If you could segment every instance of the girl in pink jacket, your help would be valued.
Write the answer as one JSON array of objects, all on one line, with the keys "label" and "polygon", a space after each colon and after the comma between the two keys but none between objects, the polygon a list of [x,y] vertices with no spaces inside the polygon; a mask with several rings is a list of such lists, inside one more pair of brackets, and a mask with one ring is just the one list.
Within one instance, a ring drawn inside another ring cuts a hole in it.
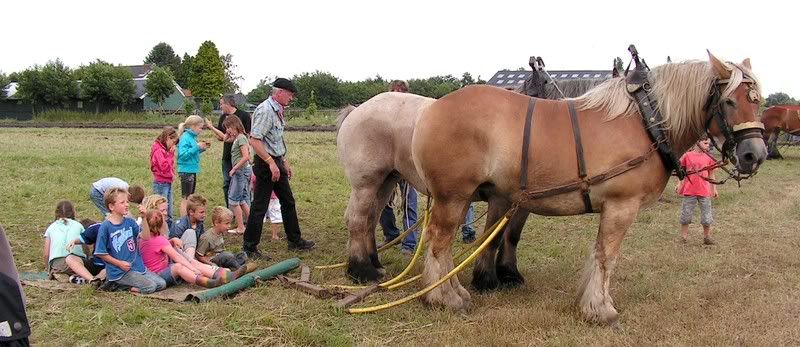
[{"label": "girl in pink jacket", "polygon": [[172,189],[172,183],[174,176],[174,169],[176,145],[179,139],[176,130],[170,126],[166,126],[154,142],[151,148],[150,163],[150,168],[153,175],[153,193],[166,197],[168,204],[167,224],[172,226],[172,210],[173,206]]}]

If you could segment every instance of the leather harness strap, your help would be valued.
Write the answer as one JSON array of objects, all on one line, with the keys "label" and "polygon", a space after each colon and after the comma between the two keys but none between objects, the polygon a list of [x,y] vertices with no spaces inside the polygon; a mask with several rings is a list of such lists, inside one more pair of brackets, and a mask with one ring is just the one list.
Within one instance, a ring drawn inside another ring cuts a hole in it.
[{"label": "leather harness strap", "polygon": [[523,137],[523,142],[521,162],[520,187],[523,191],[527,188],[528,166],[529,158],[530,136],[531,130],[533,123],[533,115],[535,107],[536,98],[531,97],[528,106],[526,114]]},{"label": "leather harness strap", "polygon": [[578,173],[579,179],[584,183],[580,187],[586,212],[589,213],[593,212],[589,191],[589,185],[586,179],[587,174],[579,125],[575,108],[574,101],[568,101],[568,106],[576,148],[576,153],[578,164]]}]

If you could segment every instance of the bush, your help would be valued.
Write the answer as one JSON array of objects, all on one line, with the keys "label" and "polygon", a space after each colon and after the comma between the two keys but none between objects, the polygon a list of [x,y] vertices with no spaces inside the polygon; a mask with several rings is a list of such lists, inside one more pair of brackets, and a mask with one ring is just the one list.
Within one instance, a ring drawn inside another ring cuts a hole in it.
[{"label": "bush", "polygon": [[207,100],[202,103],[201,107],[201,111],[202,115],[207,117],[212,115],[213,109],[213,105],[211,101]]},{"label": "bush", "polygon": [[195,109],[195,104],[192,100],[186,99],[184,101],[184,111],[186,115],[190,115],[194,113]]}]

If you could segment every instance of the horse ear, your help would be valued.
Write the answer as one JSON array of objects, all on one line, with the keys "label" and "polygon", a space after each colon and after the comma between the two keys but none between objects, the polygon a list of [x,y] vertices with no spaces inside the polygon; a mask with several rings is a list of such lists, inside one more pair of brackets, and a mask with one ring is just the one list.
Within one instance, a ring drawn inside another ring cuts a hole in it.
[{"label": "horse ear", "polygon": [[717,58],[709,51],[707,51],[709,58],[709,62],[711,63],[712,67],[717,74],[721,79],[728,79],[731,75],[731,71],[727,68],[726,64],[721,61]]},{"label": "horse ear", "polygon": [[750,62],[750,58],[746,58],[742,61],[741,65],[747,69],[752,71],[751,65]]}]

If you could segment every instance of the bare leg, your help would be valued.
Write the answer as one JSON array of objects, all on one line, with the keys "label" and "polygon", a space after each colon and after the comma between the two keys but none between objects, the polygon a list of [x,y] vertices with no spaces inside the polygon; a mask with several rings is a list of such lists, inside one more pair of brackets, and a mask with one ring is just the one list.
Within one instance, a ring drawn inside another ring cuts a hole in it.
[{"label": "bare leg", "polygon": [[[455,233],[464,218],[469,200],[457,200],[445,201],[438,199],[433,205],[431,219],[425,234],[428,247],[422,278],[422,283],[424,287],[431,285],[438,281],[454,268],[451,249]],[[425,295],[424,301],[430,304],[444,306],[448,308],[461,311],[469,307],[470,296],[460,283],[457,276],[453,276]]]},{"label": "bare leg", "polygon": [[271,235],[272,240],[279,240],[279,230],[280,228],[278,223],[273,223],[272,222],[271,227],[272,237]]},{"label": "bare leg", "polygon": [[711,238],[710,237],[711,229],[710,225],[703,225],[704,238],[707,239]]},{"label": "bare leg", "polygon": [[181,201],[180,206],[180,216],[181,218],[187,215],[187,201],[184,197]]},{"label": "bare leg", "polygon": [[[249,204],[245,203],[242,203],[240,206],[241,210],[242,208],[243,221],[247,221],[249,217],[250,211],[250,209]],[[244,224],[245,223],[242,223],[242,227]],[[244,231],[244,228],[241,230]]]},{"label": "bare leg", "polygon": [[638,213],[639,207],[639,201],[635,199],[624,201],[606,201],[602,209],[601,220],[597,240],[587,261],[582,281],[579,287],[577,302],[581,312],[586,320],[597,323],[614,323],[618,316],[609,292],[610,280],[623,238]]},{"label": "bare leg", "polygon": [[689,225],[687,224],[682,224],[680,229],[681,231],[681,235],[683,243],[688,241],[689,233]]},{"label": "bare leg", "polygon": [[83,263],[83,259],[77,256],[70,254],[65,259],[67,266],[76,274],[83,278],[87,281],[91,281],[94,277],[86,268]]},{"label": "bare leg", "polygon": [[231,206],[234,217],[237,224],[237,228],[236,229],[237,233],[243,234],[245,229],[243,216],[243,212],[242,205],[235,205]]}]

